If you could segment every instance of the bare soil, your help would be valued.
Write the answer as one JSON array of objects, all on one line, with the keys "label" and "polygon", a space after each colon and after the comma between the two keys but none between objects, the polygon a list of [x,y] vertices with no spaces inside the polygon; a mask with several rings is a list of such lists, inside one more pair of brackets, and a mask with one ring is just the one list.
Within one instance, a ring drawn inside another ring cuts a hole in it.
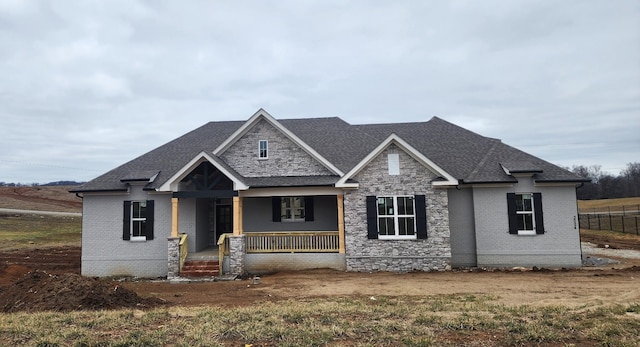
[{"label": "bare soil", "polygon": [[[80,277],[80,249],[76,247],[33,250],[23,250],[0,253],[0,310],[10,311],[21,310],[29,311],[48,310],[64,311],[76,309],[106,309],[122,307],[151,307],[163,303],[168,305],[230,307],[245,306],[260,302],[293,299],[333,297],[418,296],[445,294],[489,295],[508,305],[556,305],[579,306],[588,303],[606,304],[640,302],[640,265],[638,260],[629,260],[612,267],[573,269],[546,269],[494,271],[480,269],[425,273],[348,273],[330,270],[278,273],[262,276],[256,281],[252,278],[241,280],[214,282],[169,283],[163,280],[141,280],[127,279],[123,281]],[[19,295],[39,290],[45,297]],[[121,297],[110,295],[120,290]],[[126,289],[140,296],[134,298]],[[150,302],[142,298],[153,298]]]}]

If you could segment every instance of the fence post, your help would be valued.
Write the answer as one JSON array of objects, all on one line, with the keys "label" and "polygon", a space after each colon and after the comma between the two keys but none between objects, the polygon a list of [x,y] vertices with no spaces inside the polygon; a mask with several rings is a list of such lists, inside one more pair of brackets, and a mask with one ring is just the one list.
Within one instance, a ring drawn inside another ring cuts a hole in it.
[{"label": "fence post", "polygon": [[636,235],[639,235],[638,228],[638,216],[636,215],[634,219],[635,219],[635,231]]},{"label": "fence post", "polygon": [[610,206],[608,207],[609,215],[609,227],[612,231],[613,230],[612,223],[612,218],[611,213],[610,209],[611,210]]},{"label": "fence post", "polygon": [[601,226],[600,215],[600,214],[595,215],[597,216],[598,224],[598,230],[602,230]]},{"label": "fence post", "polygon": [[624,216],[625,218],[624,212],[622,216],[621,215],[622,223],[622,232],[625,233],[625,225]]}]

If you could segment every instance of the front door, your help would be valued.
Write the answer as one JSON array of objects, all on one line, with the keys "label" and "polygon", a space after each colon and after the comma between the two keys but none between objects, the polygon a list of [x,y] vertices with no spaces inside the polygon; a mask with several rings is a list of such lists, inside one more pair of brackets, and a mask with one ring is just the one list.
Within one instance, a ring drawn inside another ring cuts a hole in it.
[{"label": "front door", "polygon": [[216,242],[223,233],[233,233],[233,221],[232,206],[228,205],[216,205]]}]

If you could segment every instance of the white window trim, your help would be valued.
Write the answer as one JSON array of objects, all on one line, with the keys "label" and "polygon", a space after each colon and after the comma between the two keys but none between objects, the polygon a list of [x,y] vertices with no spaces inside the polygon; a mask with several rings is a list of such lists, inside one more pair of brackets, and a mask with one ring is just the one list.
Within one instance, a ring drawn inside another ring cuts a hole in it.
[{"label": "white window trim", "polygon": [[[264,160],[269,158],[269,147],[268,140],[259,140],[258,147],[258,159]],[[262,149],[261,147],[262,143],[265,143],[265,148],[264,150],[266,155],[264,156],[262,156]]]},{"label": "white window trim", "polygon": [[[532,226],[532,230],[518,230],[518,235],[527,236],[533,236],[537,235],[536,231],[535,216],[535,208],[533,198],[533,193],[516,193],[516,201],[520,195],[529,195],[531,200],[531,211],[517,211],[517,208],[516,210],[516,214],[517,216],[529,214],[531,215]],[[516,207],[517,205],[517,200],[516,202]]]},{"label": "white window trim", "polygon": [[[281,206],[281,222],[305,222],[306,218],[305,217],[299,218],[295,218],[295,215],[294,210],[302,210],[303,214],[305,212],[304,199],[304,197],[300,196],[286,196],[288,197],[284,197],[280,198],[282,199],[281,204],[283,204],[284,204],[285,199],[290,199],[299,198],[302,203],[301,207],[297,208],[295,207],[285,208],[285,212],[288,208],[292,212],[291,214],[292,218],[286,218],[286,213],[282,216],[282,205]],[[293,203],[290,204],[293,205]]]},{"label": "white window trim", "polygon": [[[387,198],[392,197],[394,206],[394,215],[384,215],[382,216],[378,215],[376,220],[379,226],[379,218],[394,218],[394,228],[396,235],[381,235],[378,229],[378,240],[413,240],[417,239],[416,213],[415,204],[415,195],[395,195],[393,196],[379,196],[376,198]],[[398,207],[397,198],[408,197],[412,198],[413,206],[413,215],[398,215]],[[399,229],[399,223],[398,218],[402,218],[411,217],[413,218],[414,235],[398,235]],[[376,209],[376,215],[378,212],[376,207]]]},{"label": "white window trim", "polygon": [[128,241],[134,242],[138,242],[147,241],[147,237],[146,235],[142,236],[135,236],[133,235],[134,231],[134,223],[137,222],[144,221],[146,224],[147,218],[148,217],[140,218],[141,217],[135,218],[134,216],[134,212],[136,203],[140,203],[144,202],[145,204],[145,209],[146,207],[146,201],[142,200],[138,201],[131,201],[131,217],[129,222],[130,224],[129,231],[130,229],[130,240]]}]

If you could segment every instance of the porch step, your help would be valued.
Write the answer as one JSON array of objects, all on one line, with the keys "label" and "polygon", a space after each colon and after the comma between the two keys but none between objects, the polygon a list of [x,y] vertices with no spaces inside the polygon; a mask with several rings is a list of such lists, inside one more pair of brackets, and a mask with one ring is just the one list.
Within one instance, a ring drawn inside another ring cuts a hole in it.
[{"label": "porch step", "polygon": [[180,273],[180,277],[202,277],[219,276],[220,272],[220,268],[218,260],[186,260]]}]

